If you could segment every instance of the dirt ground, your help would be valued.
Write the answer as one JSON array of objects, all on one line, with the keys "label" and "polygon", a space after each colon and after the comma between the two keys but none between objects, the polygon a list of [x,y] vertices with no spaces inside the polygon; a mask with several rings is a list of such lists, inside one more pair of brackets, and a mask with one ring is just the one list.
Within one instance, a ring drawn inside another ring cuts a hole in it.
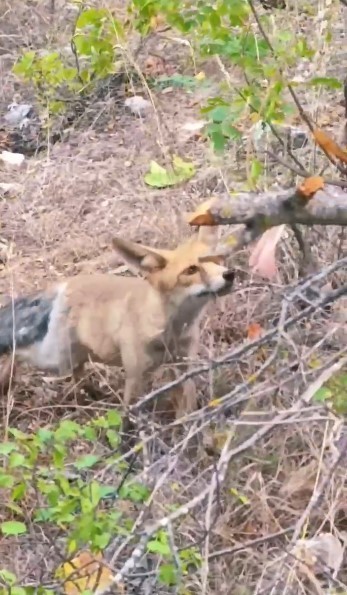
[{"label": "dirt ground", "polygon": [[[206,510],[201,506],[178,523],[174,533],[185,547],[198,543],[208,568],[207,587],[199,571],[184,578],[185,593],[207,593],[211,595],[249,595],[253,593],[341,593],[346,590],[347,570],[343,564],[337,580],[328,569],[316,578],[310,566],[304,572],[295,556],[285,558],[294,529],[304,517],[308,536],[330,531],[342,541],[346,533],[346,504],[347,488],[345,466],[338,467],[328,481],[318,507],[309,507],[321,478],[327,477],[333,442],[340,431],[341,419],[325,408],[309,407],[252,444],[252,436],[278,412],[290,409],[321,371],[332,365],[342,348],[334,319],[318,316],[282,337],[281,351],[266,373],[251,387],[245,385],[278,346],[271,342],[227,366],[197,379],[203,402],[229,394],[246,395],[245,421],[238,417],[242,399],[210,423],[201,417],[182,425],[177,445],[167,436],[152,448],[149,472],[156,479],[164,477],[150,514],[158,519],[170,505],[187,503],[209,485],[231,420],[235,420],[235,445],[251,440],[250,449],[231,462],[218,501],[218,513],[206,546],[205,533]],[[246,169],[244,153],[232,146],[223,157],[216,157],[204,138],[194,135],[188,139],[183,131],[185,123],[201,119],[200,108],[225,75],[214,61],[194,65],[185,45],[162,37],[150,40],[137,61],[141,69],[149,56],[160,54],[176,73],[193,76],[203,68],[209,84],[191,89],[152,90],[153,105],[143,117],[133,116],[123,103],[132,90],[120,88],[115,96],[94,102],[82,123],[72,124],[65,141],[49,143],[46,151],[26,159],[19,169],[0,164],[0,182],[18,184],[13,198],[5,195],[0,204],[0,300],[34,291],[57,279],[83,272],[105,271],[114,274],[127,274],[111,247],[112,236],[118,235],[155,246],[171,247],[192,233],[182,215],[215,193],[242,187]],[[279,247],[280,279],[273,284],[251,274],[247,265],[249,252],[238,253],[235,263],[239,276],[233,295],[212,304],[203,325],[199,364],[245,344],[250,323],[257,323],[265,332],[271,328],[281,312],[283,289],[297,282],[299,250],[289,233]],[[118,372],[101,367],[91,372],[94,392],[85,394],[63,382],[49,383],[37,372],[23,368],[8,394],[3,396],[3,422],[29,432],[55,423],[63,417],[81,420],[115,407],[123,384]],[[0,9],[0,112],[3,116],[9,103],[19,96],[22,102],[33,101],[33,91],[17,80],[10,70],[22,47],[60,46],[68,37],[75,14],[68,1],[2,2]],[[0,566],[14,571],[27,585],[48,584],[57,561],[51,537],[35,527],[26,539],[0,539]],[[163,164],[172,152],[195,164],[197,173],[189,182],[166,190],[155,190],[144,183],[151,159]],[[347,252],[344,238],[337,241],[336,229],[310,231],[308,237],[323,267]],[[320,98],[319,116],[336,135],[343,124],[344,109],[337,94],[329,96],[329,106]],[[140,587],[130,580],[129,593],[174,593],[149,581]],[[287,174],[269,167],[269,179],[283,180]],[[148,88],[136,82],[134,91],[148,98]],[[197,439],[193,446],[184,440],[190,431]],[[164,470],[172,464],[174,471],[165,479]],[[229,81],[237,80],[239,73],[231,71]],[[5,518],[6,508],[0,508],[0,519]],[[179,493],[172,488],[173,483],[180,485]],[[280,578],[275,572],[282,563]],[[294,304],[289,315],[298,312]],[[242,545],[253,540],[251,548]]]}]

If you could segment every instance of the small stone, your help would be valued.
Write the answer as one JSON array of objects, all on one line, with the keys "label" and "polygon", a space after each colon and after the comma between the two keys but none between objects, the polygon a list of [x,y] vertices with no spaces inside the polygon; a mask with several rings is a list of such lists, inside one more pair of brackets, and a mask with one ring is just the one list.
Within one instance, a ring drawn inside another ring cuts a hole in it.
[{"label": "small stone", "polygon": [[151,102],[145,99],[141,96],[139,96],[135,95],[135,96],[127,98],[124,103],[125,107],[127,107],[134,114],[140,116],[144,114],[151,106]]}]

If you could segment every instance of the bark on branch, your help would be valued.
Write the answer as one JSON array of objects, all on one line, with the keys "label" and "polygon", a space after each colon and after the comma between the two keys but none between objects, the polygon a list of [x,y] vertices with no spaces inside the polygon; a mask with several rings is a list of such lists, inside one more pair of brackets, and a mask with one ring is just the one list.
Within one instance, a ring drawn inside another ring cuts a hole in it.
[{"label": "bark on branch", "polygon": [[235,243],[238,247],[254,240],[266,230],[272,227],[287,224],[292,226],[298,224],[307,226],[318,225],[330,225],[347,226],[347,193],[340,188],[333,186],[325,185],[324,189],[318,191],[310,198],[302,197],[297,188],[259,193],[246,192],[222,197],[208,201],[202,205],[193,213],[188,216],[188,223],[193,226],[214,225],[244,224],[245,228],[235,239]]}]

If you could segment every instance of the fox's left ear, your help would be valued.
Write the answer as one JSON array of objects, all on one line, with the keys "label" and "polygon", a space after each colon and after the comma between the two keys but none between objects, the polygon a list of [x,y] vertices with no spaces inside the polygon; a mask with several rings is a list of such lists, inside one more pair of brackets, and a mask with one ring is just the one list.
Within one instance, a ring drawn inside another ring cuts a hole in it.
[{"label": "fox's left ear", "polygon": [[218,226],[200,226],[198,232],[197,236],[199,241],[209,245],[212,249],[214,246],[215,248],[218,243],[219,235],[219,230]]},{"label": "fox's left ear", "polygon": [[112,242],[115,250],[121,255],[123,259],[138,270],[149,272],[163,268],[167,265],[167,260],[163,254],[137,243],[119,238],[113,238]]}]

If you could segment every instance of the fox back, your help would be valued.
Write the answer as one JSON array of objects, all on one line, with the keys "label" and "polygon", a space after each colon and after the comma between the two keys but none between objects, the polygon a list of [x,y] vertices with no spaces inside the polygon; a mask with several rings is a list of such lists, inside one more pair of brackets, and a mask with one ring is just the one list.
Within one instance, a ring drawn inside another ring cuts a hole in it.
[{"label": "fox back", "polygon": [[211,253],[211,242],[201,233],[173,250],[158,250],[120,239],[113,240],[114,247],[124,259],[144,277],[119,277],[109,274],[80,275],[60,282],[45,291],[30,297],[19,298],[0,309],[0,354],[13,350],[19,359],[26,361],[43,370],[47,370],[60,375],[67,375],[90,359],[94,361],[124,367],[126,376],[125,399],[128,403],[140,394],[143,374],[164,363],[188,360],[194,343],[198,340],[198,323],[205,306],[211,298],[229,292],[233,283],[234,273],[225,267],[220,256]]}]

